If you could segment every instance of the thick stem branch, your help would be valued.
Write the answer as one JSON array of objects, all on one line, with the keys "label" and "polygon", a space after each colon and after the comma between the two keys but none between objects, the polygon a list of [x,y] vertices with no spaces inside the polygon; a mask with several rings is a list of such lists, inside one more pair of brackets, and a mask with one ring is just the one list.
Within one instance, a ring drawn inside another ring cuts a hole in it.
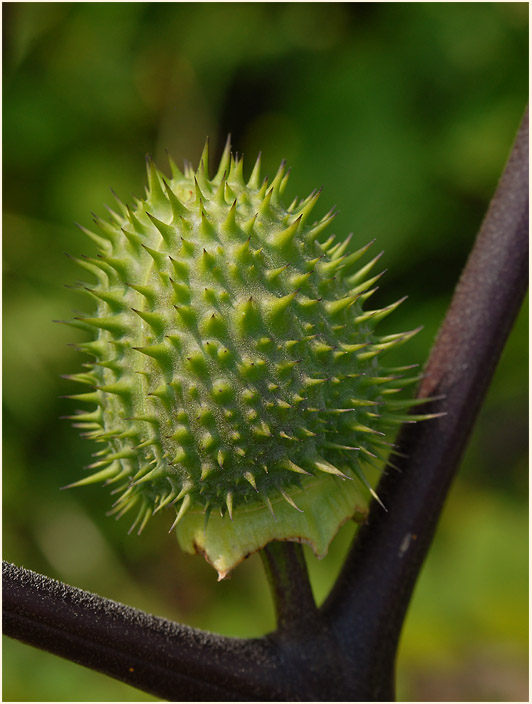
[{"label": "thick stem branch", "polygon": [[345,566],[323,610],[346,647],[353,648],[357,671],[365,674],[366,698],[376,700],[393,698],[393,671],[398,638],[416,580],[430,545],[447,492],[506,340],[522,302],[528,282],[528,115],[527,110],[510,156],[458,285],[428,362],[418,396],[424,398],[443,394],[445,399],[427,404],[427,412],[445,412],[446,416],[430,421],[402,426],[397,448],[408,457],[399,461],[400,472],[390,469],[384,473],[377,492],[388,509],[386,513],[374,502],[367,523],[356,536]]},{"label": "thick stem branch", "polygon": [[173,701],[244,701],[285,699],[286,685],[272,645],[266,640],[244,640],[217,636],[169,621],[64,584],[22,568],[3,562],[3,632],[7,635],[113,677],[159,697]]}]

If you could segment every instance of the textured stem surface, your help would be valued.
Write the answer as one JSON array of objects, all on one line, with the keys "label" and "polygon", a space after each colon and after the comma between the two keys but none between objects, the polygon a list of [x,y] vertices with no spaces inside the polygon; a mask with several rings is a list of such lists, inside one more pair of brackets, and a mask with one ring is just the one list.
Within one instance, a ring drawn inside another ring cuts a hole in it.
[{"label": "textured stem surface", "polygon": [[341,676],[341,658],[328,628],[317,621],[307,620],[304,629],[280,631],[264,638],[247,640],[218,636],[163,619],[4,562],[3,567],[3,630],[4,634],[115,678],[159,697],[172,701],[324,701],[347,699]]},{"label": "textured stem surface", "polygon": [[458,285],[428,362],[418,396],[423,398],[444,394],[445,398],[426,405],[427,412],[445,412],[446,416],[418,424],[404,424],[398,439],[398,450],[408,457],[393,460],[402,471],[387,469],[379,485],[378,492],[388,511],[373,503],[368,522],[357,534],[343,570],[323,610],[341,640],[354,654],[355,678],[366,683],[366,698],[376,700],[393,698],[394,663],[400,631],[416,580],[431,542],[446,495],[506,340],[522,302],[528,281],[528,109],[508,161]]},{"label": "textured stem surface", "polygon": [[3,566],[3,630],[5,634],[113,677],[159,697],[175,701],[242,701],[260,699],[283,699],[282,679],[273,649],[266,640],[243,640],[217,636],[169,621],[81,590],[5,562]]}]

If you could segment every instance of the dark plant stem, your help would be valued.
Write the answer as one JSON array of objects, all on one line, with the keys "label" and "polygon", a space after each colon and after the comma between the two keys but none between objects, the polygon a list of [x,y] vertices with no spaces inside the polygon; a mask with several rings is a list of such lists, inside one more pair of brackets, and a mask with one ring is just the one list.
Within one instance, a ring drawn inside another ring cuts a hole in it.
[{"label": "dark plant stem", "polygon": [[106,674],[159,697],[175,701],[248,701],[256,699],[273,700],[283,699],[282,681],[272,647],[266,639],[246,640],[217,636],[193,629],[86,592],[4,562],[3,567],[3,633]]},{"label": "dark plant stem", "polygon": [[4,634],[115,678],[159,697],[172,701],[316,701],[335,699],[336,691],[331,682],[339,684],[337,700],[346,700],[337,663],[342,660],[326,626],[321,627],[319,617],[314,621],[307,620],[297,631],[280,631],[262,638],[248,640],[218,636],[163,619],[70,586],[5,562],[3,566],[3,630]]},{"label": "dark plant stem", "polygon": [[272,542],[260,551],[261,557],[272,592],[277,621],[278,630],[283,631],[298,629],[309,621],[315,621],[319,616],[308,577],[308,573],[302,546],[293,542]]},{"label": "dark plant stem", "polygon": [[504,345],[523,300],[528,280],[528,109],[515,141],[514,147],[464,270],[430,356],[418,394],[421,399],[444,394],[444,399],[431,402],[426,407],[427,412],[445,412],[446,416],[418,424],[404,424],[397,442],[397,449],[407,457],[393,460],[401,470],[387,469],[377,490],[388,511],[373,503],[367,524],[357,533],[342,572],[323,609],[324,614],[341,641],[356,652],[355,668],[364,674],[365,691],[359,693],[371,700],[393,699],[394,665],[399,635],[416,580],[430,545],[446,495]]}]

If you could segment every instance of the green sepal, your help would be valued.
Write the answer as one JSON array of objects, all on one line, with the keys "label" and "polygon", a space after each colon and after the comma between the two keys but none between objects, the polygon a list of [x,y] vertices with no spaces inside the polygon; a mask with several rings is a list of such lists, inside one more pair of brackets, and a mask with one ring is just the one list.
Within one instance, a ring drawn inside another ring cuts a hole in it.
[{"label": "green sepal", "polygon": [[328,477],[313,477],[306,479],[301,488],[291,487],[284,490],[297,505],[297,509],[289,504],[281,494],[269,497],[275,518],[274,521],[268,507],[259,503],[249,507],[242,506],[233,511],[232,521],[228,516],[222,518],[215,514],[211,514],[206,527],[204,512],[195,510],[190,511],[177,527],[177,535],[181,548],[188,553],[202,553],[210,564],[216,569],[220,580],[226,577],[232,569],[249,555],[274,540],[294,541],[309,544],[317,557],[324,557],[330,543],[343,523],[352,518],[358,522],[363,522],[367,515],[367,495],[364,489],[354,482],[342,482],[341,487]]}]

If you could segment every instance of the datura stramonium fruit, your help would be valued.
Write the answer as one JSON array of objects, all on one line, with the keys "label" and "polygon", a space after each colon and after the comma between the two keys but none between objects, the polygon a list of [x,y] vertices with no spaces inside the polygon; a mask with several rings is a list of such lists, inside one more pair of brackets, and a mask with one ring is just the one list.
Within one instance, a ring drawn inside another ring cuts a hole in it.
[{"label": "datura stramonium fruit", "polygon": [[275,539],[307,542],[322,557],[341,524],[351,518],[363,522],[371,496],[377,498],[365,475],[365,468],[390,451],[385,432],[404,419],[404,409],[416,402],[397,399],[396,392],[411,380],[407,368],[383,368],[382,354],[413,336],[414,332],[378,336],[375,326],[402,301],[378,310],[364,309],[378,277],[369,274],[379,256],[359,267],[369,245],[350,253],[350,236],[343,243],[323,234],[335,214],[331,212],[312,225],[310,215],[320,192],[285,207],[281,198],[289,175],[283,162],[272,181],[260,179],[260,156],[246,183],[242,158],[232,156],[228,142],[215,178],[209,178],[207,145],[196,171],[187,165],[183,175],[170,160],[172,176],[167,180],[148,158],[147,196],[130,207],[121,204],[109,223],[95,217],[98,233],[84,231],[99,245],[99,255],[78,260],[96,279],[83,287],[98,305],[93,317],[76,318],[71,323],[93,334],[94,339],[78,347],[93,358],[84,372],[67,377],[90,386],[89,392],[70,397],[95,405],[94,410],[80,411],[71,417],[86,436],[104,445],[91,468],[95,473],[69,486],[105,482],[117,497],[111,513],[119,517],[131,511],[136,515],[131,529],[141,532],[152,514],[166,507],[173,511],[178,540],[185,552],[202,552],[222,578],[245,557]]}]

